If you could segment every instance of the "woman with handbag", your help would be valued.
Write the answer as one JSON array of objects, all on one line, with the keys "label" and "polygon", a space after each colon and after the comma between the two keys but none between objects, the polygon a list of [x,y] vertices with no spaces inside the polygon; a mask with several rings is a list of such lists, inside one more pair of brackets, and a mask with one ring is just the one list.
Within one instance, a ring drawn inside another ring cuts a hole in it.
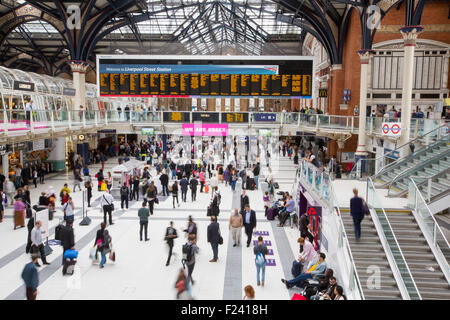
[{"label": "woman with handbag", "polygon": [[103,268],[105,263],[106,263],[106,255],[110,250],[111,237],[110,236],[108,230],[106,230],[106,223],[101,223],[101,228],[97,231],[96,238],[94,242],[94,247],[97,247],[97,251],[101,253],[100,269],[101,268]]}]

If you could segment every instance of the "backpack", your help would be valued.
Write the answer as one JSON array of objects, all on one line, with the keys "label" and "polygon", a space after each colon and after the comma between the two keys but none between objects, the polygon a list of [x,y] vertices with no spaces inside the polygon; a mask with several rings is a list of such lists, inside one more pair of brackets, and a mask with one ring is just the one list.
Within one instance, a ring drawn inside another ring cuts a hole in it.
[{"label": "backpack", "polygon": [[260,266],[261,266],[265,263],[265,259],[261,251],[259,251],[256,256],[255,261],[256,264]]},{"label": "backpack", "polygon": [[122,186],[120,190],[121,196],[126,196],[128,195],[127,188],[127,187]]},{"label": "backpack", "polygon": [[183,264],[190,261],[192,257],[192,245],[188,242],[182,246],[182,260]]}]

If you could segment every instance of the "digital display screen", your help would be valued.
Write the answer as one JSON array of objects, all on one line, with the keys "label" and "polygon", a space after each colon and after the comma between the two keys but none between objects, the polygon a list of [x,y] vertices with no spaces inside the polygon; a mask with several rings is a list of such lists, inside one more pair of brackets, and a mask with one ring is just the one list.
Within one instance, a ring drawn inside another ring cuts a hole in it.
[{"label": "digital display screen", "polygon": [[150,56],[99,56],[98,76],[100,96],[169,96],[196,97],[200,96],[229,97],[279,97],[283,98],[296,97],[312,97],[312,80],[313,60],[305,57],[298,58],[294,57],[284,60],[267,57],[263,59],[253,60],[249,57],[240,60],[228,58],[223,56],[204,64],[204,60],[171,56],[167,58],[154,58]]}]

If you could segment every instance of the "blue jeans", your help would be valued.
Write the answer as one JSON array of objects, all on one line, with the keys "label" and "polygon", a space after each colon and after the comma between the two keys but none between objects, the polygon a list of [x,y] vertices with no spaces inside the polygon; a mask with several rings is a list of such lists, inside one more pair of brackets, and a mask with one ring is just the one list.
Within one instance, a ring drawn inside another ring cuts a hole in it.
[{"label": "blue jeans", "polygon": [[232,181],[231,183],[231,187],[233,191],[235,191],[236,183],[238,181]]},{"label": "blue jeans", "polygon": [[211,243],[211,245],[213,252],[213,259],[216,260],[218,259],[218,243]]},{"label": "blue jeans", "polygon": [[362,220],[361,218],[357,218],[353,217],[354,226],[355,238],[358,239],[360,238],[361,234],[361,224]]},{"label": "blue jeans", "polygon": [[174,179],[176,176],[176,170],[172,170],[172,175],[171,179]]},{"label": "blue jeans", "polygon": [[104,250],[102,250],[101,252],[100,250],[101,256],[100,267],[101,269],[103,266],[106,262],[106,256],[104,252]]},{"label": "blue jeans", "polygon": [[312,277],[312,274],[308,273],[303,273],[291,280],[288,280],[287,282],[290,288],[291,287],[296,286],[302,289],[304,280],[313,278]]},{"label": "blue jeans", "polygon": [[16,180],[15,182],[16,188],[20,188],[21,186],[21,176],[16,176]]},{"label": "blue jeans", "polygon": [[265,262],[261,265],[255,263],[257,270],[257,282],[259,285],[260,281],[260,272],[262,269],[261,281],[265,282],[265,270],[266,264]]},{"label": "blue jeans", "polygon": [[255,186],[256,184],[256,188],[258,191],[258,179],[259,177],[258,176],[254,176]]}]

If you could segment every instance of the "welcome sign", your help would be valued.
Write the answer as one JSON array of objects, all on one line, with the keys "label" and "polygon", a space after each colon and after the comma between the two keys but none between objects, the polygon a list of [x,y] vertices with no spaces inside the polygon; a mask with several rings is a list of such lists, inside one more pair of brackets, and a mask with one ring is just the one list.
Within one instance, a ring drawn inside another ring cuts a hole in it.
[{"label": "welcome sign", "polygon": [[227,136],[228,134],[228,124],[183,124],[182,127],[182,134],[185,136],[189,135],[190,136]]}]

